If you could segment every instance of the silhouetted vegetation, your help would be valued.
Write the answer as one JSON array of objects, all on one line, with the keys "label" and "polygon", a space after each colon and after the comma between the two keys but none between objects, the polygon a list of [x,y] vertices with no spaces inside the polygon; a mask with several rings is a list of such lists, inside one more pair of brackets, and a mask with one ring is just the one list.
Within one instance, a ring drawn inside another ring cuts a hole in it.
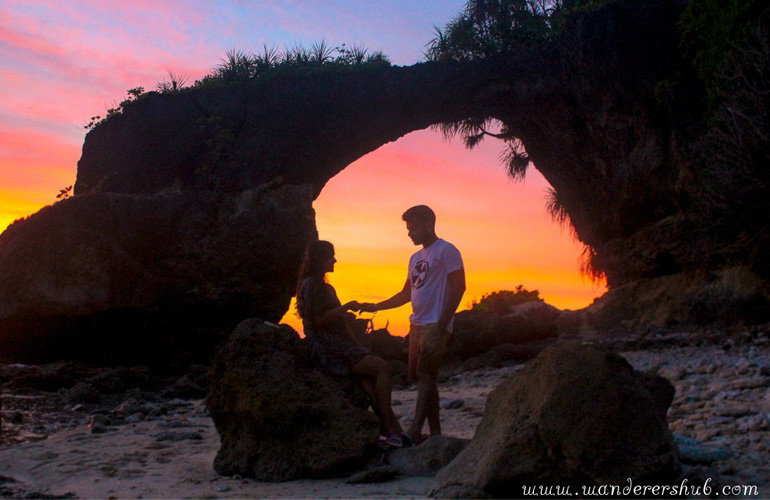
[{"label": "silhouetted vegetation", "polygon": [[174,72],[169,71],[168,76],[168,80],[164,80],[156,83],[156,88],[158,92],[163,93],[169,93],[173,94],[177,93],[184,88],[187,81],[186,77],[179,75],[172,73]]},{"label": "silhouetted vegetation", "polygon": [[539,295],[539,290],[527,290],[522,285],[518,285],[513,291],[507,290],[502,290],[484,294],[479,301],[472,300],[470,310],[475,311],[493,314],[502,315],[510,313],[513,308],[524,303],[535,301],[544,301]]},{"label": "silhouetted vegetation", "polygon": [[105,117],[98,116],[93,116],[88,124],[83,127],[86,129],[92,129],[112,117],[122,113],[125,108],[135,101],[146,95],[144,89],[142,86],[127,90],[127,98],[122,101],[114,107],[108,109]]},{"label": "silhouetted vegetation", "polygon": [[[345,44],[333,47],[322,41],[313,44],[310,49],[297,45],[281,52],[275,48],[269,48],[265,45],[261,54],[251,54],[235,49],[228,51],[220,63],[201,79],[194,82],[192,86],[185,86],[187,79],[170,71],[169,78],[156,84],[157,93],[174,94],[188,90],[254,82],[283,75],[304,74],[321,71],[344,71],[349,69],[375,67],[391,64],[388,58],[382,51],[373,51],[357,44],[349,47]],[[146,94],[144,88],[138,87],[127,91],[129,97],[113,108],[108,109],[106,117],[92,116],[84,128],[89,130],[115,115],[119,114],[134,101],[152,92]]]},{"label": "silhouetted vegetation", "polygon": [[536,46],[548,41],[563,27],[565,17],[572,13],[596,8],[606,3],[608,0],[469,0],[463,10],[443,29],[435,27],[436,35],[430,43],[425,57],[431,61],[466,60],[488,57],[509,52],[518,48]]},{"label": "silhouetted vegetation", "polygon": [[770,228],[766,215],[770,210],[770,136],[770,22],[770,4],[762,0],[690,0],[679,22],[683,48],[706,89],[707,99],[707,132],[696,147],[701,167],[693,185],[693,198],[699,215],[698,225],[703,233],[719,236],[733,252],[750,247],[759,256],[769,247]]},{"label": "silhouetted vegetation", "polygon": [[269,48],[265,45],[261,54],[248,54],[239,50],[228,51],[220,64],[213,69],[211,73],[195,83],[193,87],[219,86],[225,84],[248,82],[284,74],[313,71],[340,71],[352,67],[390,65],[389,59],[380,51],[371,51],[364,47],[356,45],[349,47],[344,44],[333,48],[323,41],[314,43],[309,49],[301,46],[295,46],[280,52],[275,48]]},{"label": "silhouetted vegetation", "polygon": [[[562,29],[568,16],[574,13],[599,8],[608,0],[469,0],[463,10],[442,29],[435,27],[436,34],[426,52],[426,59],[433,61],[461,61],[498,56],[523,48],[532,48],[549,44]],[[508,125],[497,120],[489,119],[470,119],[459,122],[444,123],[436,126],[447,137],[460,135],[468,148],[474,148],[487,137],[499,139],[506,144],[500,157],[510,177],[518,182],[524,179],[531,161],[521,140]],[[547,202],[547,210],[562,227],[571,227],[571,222],[565,207],[561,203],[555,190],[551,188]],[[595,280],[603,279],[604,273],[591,256],[596,254],[594,249],[585,244],[580,267],[583,274]],[[578,237],[573,229],[573,236]]]},{"label": "silhouetted vegetation", "polygon": [[73,185],[70,185],[60,189],[59,192],[56,197],[58,199],[66,199],[70,197],[72,193],[73,187]]},{"label": "silhouetted vegetation", "polygon": [[725,72],[735,65],[735,59],[740,57],[746,46],[756,42],[757,30],[766,29],[770,10],[770,4],[764,0],[690,0],[680,20],[680,30],[682,34],[682,43],[698,75],[707,86],[713,107],[721,94],[729,90],[729,79],[724,78]]},{"label": "silhouetted vegetation", "polygon": [[770,212],[770,142],[770,39],[768,31],[758,28],[746,41],[744,45],[729,52],[720,75],[713,80],[713,87],[720,90],[715,95],[719,103],[711,119],[713,125],[698,146],[703,168],[694,187],[696,205],[703,216],[700,222],[703,231],[718,234],[738,247],[742,245],[756,248],[760,255],[770,238],[770,223],[766,215]]},{"label": "silhouetted vegetation", "polygon": [[[706,90],[708,109],[703,122],[686,124],[690,131],[701,129],[703,139],[695,145],[700,157],[689,189],[700,215],[706,214],[699,223],[706,232],[722,226],[728,238],[750,241],[770,232],[764,216],[770,207],[770,139],[767,134],[770,87],[770,23],[770,3],[760,0],[690,0],[683,11],[678,27],[685,56],[692,66]],[[469,0],[462,11],[444,28],[436,28],[436,33],[426,52],[426,59],[433,61],[459,61],[498,57],[521,50],[559,50],[560,35],[571,18],[606,6],[608,0]],[[489,118],[475,118],[436,126],[447,136],[461,135],[467,147],[473,148],[488,136],[502,140],[506,145],[501,157],[510,176],[517,181],[523,179],[530,164],[529,155],[511,125]],[[691,98],[700,92],[689,82],[679,82],[675,78],[654,82],[656,99],[661,109],[667,108],[685,87]],[[567,228],[572,224],[569,213],[556,190],[552,188],[547,197],[547,209],[556,222]],[[595,249],[584,243],[580,267],[585,275],[597,280],[604,275]],[[737,219],[744,220],[753,218],[757,220],[752,235],[729,234]],[[684,124],[689,117],[676,116],[670,120]]]}]

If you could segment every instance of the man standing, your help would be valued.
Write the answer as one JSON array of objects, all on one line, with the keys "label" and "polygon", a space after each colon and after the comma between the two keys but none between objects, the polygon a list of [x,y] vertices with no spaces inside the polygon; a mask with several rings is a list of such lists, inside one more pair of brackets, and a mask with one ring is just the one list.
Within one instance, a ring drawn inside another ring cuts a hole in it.
[{"label": "man standing", "polygon": [[403,289],[391,298],[376,304],[362,304],[360,310],[370,312],[395,308],[411,302],[413,313],[410,317],[409,353],[408,366],[410,380],[417,380],[418,391],[414,419],[406,435],[416,445],[422,438],[422,428],[427,418],[431,435],[441,434],[439,415],[439,397],[437,385],[438,370],[452,330],[454,315],[465,291],[465,276],[461,254],[454,245],[437,237],[435,230],[436,215],[429,207],[421,205],[410,208],[401,217],[406,223],[408,235],[416,245],[423,245],[421,249],[411,256],[409,267],[409,274]]}]

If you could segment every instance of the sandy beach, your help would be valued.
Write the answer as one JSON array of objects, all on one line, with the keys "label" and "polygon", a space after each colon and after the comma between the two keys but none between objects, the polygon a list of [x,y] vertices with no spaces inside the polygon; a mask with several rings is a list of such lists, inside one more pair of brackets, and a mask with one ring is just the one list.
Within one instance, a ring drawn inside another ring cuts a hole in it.
[{"label": "sandy beach", "polygon": [[[202,400],[171,399],[165,403],[164,414],[137,421],[110,423],[95,431],[88,427],[88,414],[75,415],[73,427],[58,431],[44,439],[0,448],[0,492],[5,496],[23,496],[29,494],[86,498],[363,498],[426,497],[434,485],[431,477],[399,477],[386,483],[348,484],[346,478],[264,483],[238,477],[218,477],[211,465],[219,446],[219,438]],[[757,496],[750,489],[737,497],[764,498],[770,497],[770,347],[761,339],[741,345],[681,345],[622,352],[639,371],[653,369],[670,380],[676,387],[676,397],[669,413],[669,424],[680,445],[684,470],[692,483],[710,478],[710,485],[756,486]],[[471,439],[483,413],[487,394],[523,365],[512,365],[466,372],[444,372],[440,386],[444,434]],[[412,387],[394,390],[394,408],[402,423],[408,425],[416,396]]]}]

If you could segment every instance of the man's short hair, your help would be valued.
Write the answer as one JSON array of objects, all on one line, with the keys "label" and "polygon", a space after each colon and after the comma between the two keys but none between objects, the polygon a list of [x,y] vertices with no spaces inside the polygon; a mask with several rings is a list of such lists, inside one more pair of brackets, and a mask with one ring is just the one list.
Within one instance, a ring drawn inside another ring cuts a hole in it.
[{"label": "man's short hair", "polygon": [[436,221],[436,216],[432,209],[425,205],[419,205],[409,208],[402,216],[402,220],[407,221],[414,221],[427,222],[434,226]]}]

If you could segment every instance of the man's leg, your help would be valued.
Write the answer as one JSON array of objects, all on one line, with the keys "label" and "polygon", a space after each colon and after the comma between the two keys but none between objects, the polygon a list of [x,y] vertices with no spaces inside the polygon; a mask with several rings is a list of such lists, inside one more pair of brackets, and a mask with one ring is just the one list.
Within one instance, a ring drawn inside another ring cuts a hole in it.
[{"label": "man's leg", "polygon": [[407,431],[407,434],[414,444],[419,443],[422,436],[422,427],[425,421],[426,406],[425,399],[426,392],[423,388],[424,383],[417,377],[417,368],[420,358],[420,347],[422,344],[422,335],[425,329],[417,325],[412,325],[409,329],[409,351],[408,372],[409,380],[417,383],[417,401],[414,408],[414,416],[412,423]]},{"label": "man's leg", "polygon": [[441,435],[441,428],[439,414],[439,404],[440,400],[437,385],[437,381],[435,378],[434,380],[430,394],[427,411],[427,419],[430,431],[430,435]]},{"label": "man's leg", "polygon": [[[428,420],[431,435],[437,435],[441,433],[439,413],[439,397],[437,385],[437,373],[448,339],[443,332],[439,332],[435,325],[413,325],[411,333],[416,335],[410,335],[410,368],[414,366],[416,372],[418,391],[414,419],[409,429],[408,434],[413,441],[420,442],[422,435],[422,428],[426,419]],[[412,347],[412,341],[417,341],[416,349]],[[411,358],[414,353],[416,358],[413,364]]]},{"label": "man's leg", "polygon": [[[436,379],[426,374],[419,374],[417,377],[417,402],[414,409],[414,419],[407,432],[412,442],[419,443],[422,439],[422,428],[429,413],[432,409],[433,397],[433,392],[436,387]],[[433,434],[433,426],[431,426],[431,434]]]}]

